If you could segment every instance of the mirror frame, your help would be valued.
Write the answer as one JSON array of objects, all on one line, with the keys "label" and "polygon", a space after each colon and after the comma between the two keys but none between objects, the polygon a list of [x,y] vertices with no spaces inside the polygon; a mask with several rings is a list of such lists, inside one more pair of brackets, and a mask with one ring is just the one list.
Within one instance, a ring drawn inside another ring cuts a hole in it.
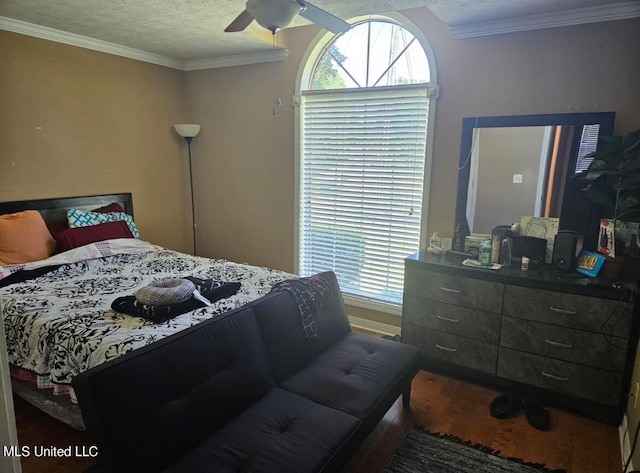
[{"label": "mirror frame", "polygon": [[[454,225],[466,218],[466,209],[470,168],[468,164],[471,155],[473,143],[473,129],[478,128],[550,126],[558,125],[582,127],[586,125],[600,123],[599,136],[612,136],[615,117],[615,112],[589,112],[587,113],[547,114],[534,115],[502,116],[468,117],[463,118],[462,125],[460,156],[458,166],[458,181],[455,220]],[[576,150],[581,137],[576,134],[572,148]],[[579,231],[585,229],[573,229]]]}]

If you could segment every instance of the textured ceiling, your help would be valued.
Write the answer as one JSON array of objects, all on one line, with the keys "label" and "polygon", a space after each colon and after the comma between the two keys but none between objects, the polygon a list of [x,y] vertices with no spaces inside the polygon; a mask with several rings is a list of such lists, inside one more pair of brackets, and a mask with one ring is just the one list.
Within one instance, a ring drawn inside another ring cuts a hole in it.
[{"label": "textured ceiling", "polygon": [[[270,44],[257,38],[256,34],[264,31],[254,22],[246,31],[239,33],[224,33],[224,29],[244,8],[244,0],[0,0],[0,16],[67,32],[166,57],[187,61],[267,51],[271,48]],[[423,6],[427,7],[451,27],[482,22],[567,12],[578,9],[636,3],[640,4],[640,0],[625,1],[613,0],[399,0],[392,2],[388,0],[315,0],[313,4],[345,19],[372,14],[403,10]],[[308,24],[307,20],[297,17],[291,26]]]}]

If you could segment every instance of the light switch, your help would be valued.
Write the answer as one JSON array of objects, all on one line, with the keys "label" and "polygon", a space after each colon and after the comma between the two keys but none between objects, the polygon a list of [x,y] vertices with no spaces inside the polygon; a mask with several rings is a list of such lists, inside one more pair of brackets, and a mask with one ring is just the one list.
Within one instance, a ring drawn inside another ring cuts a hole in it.
[{"label": "light switch", "polygon": [[523,181],[523,175],[521,174],[514,174],[513,177],[513,183],[522,183]]}]

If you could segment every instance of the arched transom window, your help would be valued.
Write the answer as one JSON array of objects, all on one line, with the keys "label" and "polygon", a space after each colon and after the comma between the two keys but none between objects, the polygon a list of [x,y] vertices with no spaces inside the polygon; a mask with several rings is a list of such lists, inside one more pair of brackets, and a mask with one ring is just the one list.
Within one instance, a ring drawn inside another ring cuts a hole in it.
[{"label": "arched transom window", "polygon": [[398,24],[387,21],[367,21],[355,25],[344,33],[336,37],[326,48],[315,65],[309,88],[313,90],[378,87],[385,86],[398,86],[410,84],[428,83],[430,78],[429,66],[425,52],[420,43],[415,36]]},{"label": "arched transom window", "polygon": [[402,300],[404,258],[419,249],[425,170],[425,155],[429,109],[434,87],[431,83],[430,65],[422,43],[405,27],[391,20],[367,20],[354,25],[347,31],[327,42],[315,57],[309,57],[300,87],[300,131],[297,271],[304,276],[331,269],[335,272],[350,303],[398,311]]}]

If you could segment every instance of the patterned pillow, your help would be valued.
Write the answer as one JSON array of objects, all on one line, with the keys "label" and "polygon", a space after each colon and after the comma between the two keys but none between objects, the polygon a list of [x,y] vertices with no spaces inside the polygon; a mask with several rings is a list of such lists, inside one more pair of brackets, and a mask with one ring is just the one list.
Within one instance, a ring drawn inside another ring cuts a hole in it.
[{"label": "patterned pillow", "polygon": [[134,238],[140,238],[140,234],[131,216],[125,213],[119,212],[98,213],[76,209],[69,209],[67,212],[67,217],[70,228],[77,228],[96,225],[103,223],[118,221],[124,221],[131,231]]},{"label": "patterned pillow", "polygon": [[[51,234],[57,242],[61,233],[68,229],[69,229],[68,220],[66,219],[59,221],[51,222],[47,222],[47,225]],[[120,204],[116,203],[112,203],[98,208],[92,209],[93,212],[103,213],[112,212],[124,212],[123,208]]]}]

